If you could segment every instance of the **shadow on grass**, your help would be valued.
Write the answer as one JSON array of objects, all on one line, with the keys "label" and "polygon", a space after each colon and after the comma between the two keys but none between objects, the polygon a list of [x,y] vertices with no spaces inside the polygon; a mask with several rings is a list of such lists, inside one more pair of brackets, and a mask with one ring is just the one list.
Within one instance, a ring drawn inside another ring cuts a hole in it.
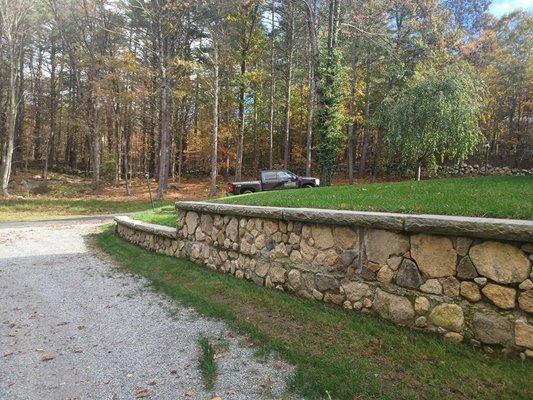
[{"label": "shadow on grass", "polygon": [[326,398],[328,392],[333,399],[351,400],[358,399],[533,399],[533,364],[515,358],[509,359],[499,356],[488,356],[465,345],[446,344],[433,335],[398,327],[374,317],[345,311],[323,304],[299,298],[263,287],[203,268],[190,262],[160,255],[135,247],[115,235],[111,227],[96,236],[98,246],[113,257],[125,270],[146,277],[152,284],[154,289],[162,292],[185,305],[191,306],[204,315],[221,319],[242,334],[246,334],[262,352],[275,351],[297,368],[289,386],[292,390],[310,399]]}]

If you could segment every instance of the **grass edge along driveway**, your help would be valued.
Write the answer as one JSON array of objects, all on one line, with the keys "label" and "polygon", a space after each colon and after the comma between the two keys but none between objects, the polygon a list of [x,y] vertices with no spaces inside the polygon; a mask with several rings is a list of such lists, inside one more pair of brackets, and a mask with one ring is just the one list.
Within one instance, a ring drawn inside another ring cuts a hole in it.
[{"label": "grass edge along driveway", "polygon": [[311,399],[327,399],[329,394],[332,399],[346,400],[361,399],[524,399],[533,398],[533,362],[523,362],[517,357],[507,359],[502,356],[487,355],[466,345],[446,344],[435,336],[398,327],[374,317],[343,310],[269,289],[219,273],[186,261],[160,255],[133,246],[115,235],[111,226],[95,237],[97,245],[116,260],[123,270],[147,278],[155,289],[188,306],[194,307],[200,314],[225,320],[235,331],[248,336],[257,347],[257,357],[274,351],[296,367],[294,376],[289,386],[291,390]]}]

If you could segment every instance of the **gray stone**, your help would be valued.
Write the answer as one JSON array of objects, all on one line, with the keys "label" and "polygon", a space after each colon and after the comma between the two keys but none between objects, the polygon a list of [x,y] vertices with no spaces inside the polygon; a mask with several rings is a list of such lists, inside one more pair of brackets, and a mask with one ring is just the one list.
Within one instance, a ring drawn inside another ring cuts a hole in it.
[{"label": "gray stone", "polygon": [[323,250],[332,247],[335,243],[332,233],[331,227],[322,225],[313,225],[311,229],[312,238],[314,239],[316,247]]},{"label": "gray stone", "polygon": [[438,280],[436,279],[428,279],[426,282],[419,287],[420,290],[425,293],[436,294],[442,294],[442,286]]},{"label": "gray stone", "polygon": [[416,262],[420,271],[427,277],[434,278],[450,276],[454,275],[456,271],[456,262],[457,254],[450,239],[445,237],[421,234],[411,236],[411,255]]},{"label": "gray stone", "polygon": [[316,286],[317,289],[322,292],[325,291],[331,290],[332,291],[336,291],[338,290],[340,286],[338,281],[333,276],[320,273],[318,273],[315,278]]},{"label": "gray stone", "polygon": [[358,252],[353,250],[349,250],[351,251],[346,251],[342,252],[341,257],[341,262],[344,267],[347,267],[353,264],[355,260],[358,255]]},{"label": "gray stone", "polygon": [[510,341],[512,338],[511,326],[508,320],[496,314],[492,314],[476,313],[473,318],[472,324],[475,337],[485,344],[503,344]]},{"label": "gray stone", "polygon": [[301,272],[295,269],[293,269],[289,271],[287,278],[289,286],[294,290],[297,290],[301,288],[302,284]]},{"label": "gray stone", "polygon": [[388,319],[400,325],[412,325],[414,322],[415,313],[412,304],[406,297],[394,295],[395,294],[388,293],[378,288],[374,297],[373,308],[382,318]]},{"label": "gray stone", "polygon": [[385,264],[388,258],[393,255],[401,255],[409,250],[409,241],[407,237],[390,231],[372,229],[367,231],[365,234],[365,246],[367,258],[370,261],[380,264]]},{"label": "gray stone", "polygon": [[371,294],[370,286],[367,284],[359,282],[346,282],[348,283],[343,283],[342,288],[348,300],[355,302],[366,296],[370,296]]},{"label": "gray stone", "polygon": [[229,222],[226,226],[225,232],[228,239],[233,242],[236,242],[238,238],[238,220],[235,218],[231,218]]},{"label": "gray stone", "polygon": [[460,261],[457,267],[457,276],[458,278],[467,280],[477,278],[478,274],[473,264],[468,256],[464,256]]},{"label": "gray stone", "polygon": [[198,224],[198,219],[199,217],[197,213],[191,211],[187,213],[186,218],[187,231],[189,235],[195,234],[194,233]]},{"label": "gray stone", "polygon": [[450,276],[450,277],[440,279],[440,280],[443,290],[444,295],[451,297],[455,297],[459,296],[460,292],[460,282],[454,277]]},{"label": "gray stone", "polygon": [[204,234],[209,235],[211,234],[213,227],[213,217],[209,214],[202,214],[200,218],[200,227]]},{"label": "gray stone", "polygon": [[472,239],[464,237],[458,237],[456,240],[456,246],[455,246],[457,254],[463,256],[467,255],[470,247],[473,241]]},{"label": "gray stone", "polygon": [[478,278],[474,278],[474,282],[481,286],[485,285],[487,282],[487,278],[483,277],[476,277]]},{"label": "gray stone", "polygon": [[506,243],[487,241],[472,247],[469,252],[470,258],[479,273],[496,282],[505,284],[514,283],[518,283],[528,278],[530,272],[529,261],[522,251],[515,246]]},{"label": "gray stone", "polygon": [[395,281],[400,286],[417,289],[423,282],[422,278],[418,269],[415,263],[408,259],[404,259],[401,264],[396,275]]}]

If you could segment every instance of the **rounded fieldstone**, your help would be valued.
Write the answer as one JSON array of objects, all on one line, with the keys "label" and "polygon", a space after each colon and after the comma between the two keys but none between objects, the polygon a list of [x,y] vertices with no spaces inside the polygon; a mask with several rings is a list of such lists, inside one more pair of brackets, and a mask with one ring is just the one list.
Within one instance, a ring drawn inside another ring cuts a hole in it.
[{"label": "rounded fieldstone", "polygon": [[382,230],[368,230],[365,234],[364,240],[367,259],[378,264],[385,264],[388,258],[393,255],[401,255],[409,250],[409,239],[405,236],[390,231]]},{"label": "rounded fieldstone", "polygon": [[377,288],[373,303],[373,309],[383,318],[388,319],[400,325],[413,325],[415,315],[413,307],[411,303],[407,298],[389,293]]},{"label": "rounded fieldstone", "polygon": [[422,234],[418,234],[411,237],[411,254],[421,272],[426,276],[432,278],[451,276],[455,274],[456,270],[456,262],[457,254],[452,242],[449,238]]},{"label": "rounded fieldstone", "polygon": [[333,237],[331,228],[329,226],[319,225],[313,225],[311,229],[311,233],[314,240],[315,245],[320,249],[327,249],[333,246],[335,242]]},{"label": "rounded fieldstone", "polygon": [[481,296],[478,285],[472,282],[464,281],[460,283],[460,294],[469,301],[472,302],[476,302],[480,300],[481,300]]},{"label": "rounded fieldstone", "polygon": [[446,342],[457,343],[462,343],[464,336],[456,332],[447,332],[444,336],[444,341]]},{"label": "rounded fieldstone", "polygon": [[449,277],[440,279],[441,284],[443,289],[443,293],[447,296],[451,297],[455,297],[459,296],[460,290],[460,282],[454,277]]},{"label": "rounded fieldstone", "polygon": [[419,314],[424,314],[428,312],[430,308],[430,304],[429,300],[425,297],[420,296],[422,297],[417,297],[415,300],[414,308],[416,313]]},{"label": "rounded fieldstone", "polygon": [[301,272],[295,269],[293,269],[289,271],[287,278],[289,286],[294,290],[297,290],[301,288],[302,285]]},{"label": "rounded fieldstone", "polygon": [[199,217],[197,213],[192,211],[188,211],[186,216],[185,219],[188,234],[191,235],[194,233],[197,227],[198,223],[198,219]]},{"label": "rounded fieldstone", "polygon": [[516,345],[528,348],[533,350],[533,325],[530,325],[526,322],[522,320],[516,320],[515,323],[515,341]]},{"label": "rounded fieldstone", "polygon": [[343,249],[348,250],[352,249],[356,246],[357,242],[357,235],[351,228],[345,227],[335,227],[334,230],[334,236],[335,240]]},{"label": "rounded fieldstone", "polygon": [[427,325],[427,319],[425,316],[421,316],[417,318],[416,318],[415,322],[415,326],[422,328],[426,327]]},{"label": "rounded fieldstone", "polygon": [[482,289],[482,293],[498,307],[504,309],[513,309],[515,306],[516,293],[515,289],[489,283]]},{"label": "rounded fieldstone", "polygon": [[433,294],[442,294],[442,286],[438,280],[436,279],[428,279],[425,283],[421,285],[419,289],[423,292]]},{"label": "rounded fieldstone", "polygon": [[522,310],[529,313],[533,313],[533,290],[528,290],[521,293],[520,294],[518,300],[519,305]]},{"label": "rounded fieldstone", "polygon": [[348,283],[343,283],[342,288],[348,300],[355,302],[366,296],[369,296],[371,293],[370,286],[367,284],[359,282],[346,282]]},{"label": "rounded fieldstone", "polygon": [[469,252],[470,258],[479,273],[496,282],[505,284],[514,283],[518,283],[528,278],[530,272],[529,261],[523,252],[518,247],[505,243],[491,241],[487,241],[472,247]]},{"label": "rounded fieldstone", "polygon": [[415,263],[408,259],[404,259],[401,264],[396,275],[395,281],[400,286],[417,289],[423,282],[422,278],[418,269]]},{"label": "rounded fieldstone", "polygon": [[381,282],[382,283],[390,283],[392,280],[394,275],[394,271],[387,266],[383,266],[378,272],[376,277],[377,281]]},{"label": "rounded fieldstone", "polygon": [[315,275],[316,288],[321,292],[323,292],[329,290],[333,291],[337,291],[338,290],[340,286],[338,281],[332,276],[320,273],[319,273]]},{"label": "rounded fieldstone", "polygon": [[476,313],[473,318],[472,323],[474,333],[476,338],[480,340],[481,342],[489,344],[502,344],[512,340],[512,335],[511,326],[508,320],[503,317],[496,314],[492,314]]},{"label": "rounded fieldstone", "polygon": [[528,279],[524,281],[519,285],[519,288],[522,290],[529,290],[533,289],[533,282],[530,280],[532,279]]},{"label": "rounded fieldstone", "polygon": [[444,303],[435,307],[431,312],[429,316],[431,322],[435,325],[442,328],[453,331],[459,331],[463,328],[464,322],[464,317],[462,308],[455,304]]}]

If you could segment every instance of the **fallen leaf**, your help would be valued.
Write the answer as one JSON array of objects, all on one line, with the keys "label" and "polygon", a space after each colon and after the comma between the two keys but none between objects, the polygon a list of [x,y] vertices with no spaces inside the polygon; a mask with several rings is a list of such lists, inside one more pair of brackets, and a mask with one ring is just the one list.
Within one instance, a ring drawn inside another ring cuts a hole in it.
[{"label": "fallen leaf", "polygon": [[41,361],[45,362],[53,360],[55,357],[56,356],[48,355],[44,355],[41,359]]},{"label": "fallen leaf", "polygon": [[133,395],[137,398],[144,398],[149,396],[148,390],[144,388],[138,388],[134,390]]},{"label": "fallen leaf", "polygon": [[192,390],[187,390],[185,393],[186,396],[188,397],[192,397],[194,393]]}]

